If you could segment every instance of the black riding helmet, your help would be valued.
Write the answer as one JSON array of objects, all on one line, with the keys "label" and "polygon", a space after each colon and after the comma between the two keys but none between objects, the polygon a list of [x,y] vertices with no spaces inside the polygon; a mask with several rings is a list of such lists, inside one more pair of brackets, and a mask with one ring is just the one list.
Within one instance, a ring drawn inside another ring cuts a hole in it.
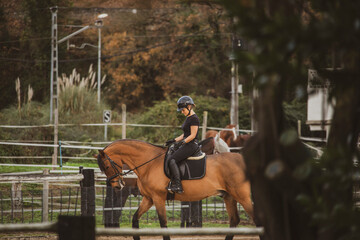
[{"label": "black riding helmet", "polygon": [[177,110],[178,112],[182,111],[183,108],[186,108],[188,111],[189,109],[189,115],[190,113],[190,109],[187,108],[188,104],[189,105],[191,105],[195,106],[195,104],[192,98],[188,96],[183,96],[179,98],[177,102],[177,108],[178,106]]}]

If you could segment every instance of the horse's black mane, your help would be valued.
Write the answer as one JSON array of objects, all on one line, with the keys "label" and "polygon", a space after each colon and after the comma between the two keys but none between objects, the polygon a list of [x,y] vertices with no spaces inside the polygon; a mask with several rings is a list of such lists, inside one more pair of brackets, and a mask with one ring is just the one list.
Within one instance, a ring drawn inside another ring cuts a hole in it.
[{"label": "horse's black mane", "polygon": [[199,142],[199,143],[197,144],[202,146],[206,144],[211,140],[214,138],[212,137],[208,137],[210,138],[207,138]]},{"label": "horse's black mane", "polygon": [[97,159],[98,165],[102,173],[103,172],[105,171],[105,167],[100,155],[101,154],[98,154]]},{"label": "horse's black mane", "polygon": [[111,143],[105,147],[104,147],[103,151],[104,150],[111,145],[117,142],[124,141],[133,141],[140,142],[152,145],[153,146],[158,147],[163,149],[168,148],[162,145],[153,144],[145,141],[134,139],[119,139],[121,140],[116,140]]}]

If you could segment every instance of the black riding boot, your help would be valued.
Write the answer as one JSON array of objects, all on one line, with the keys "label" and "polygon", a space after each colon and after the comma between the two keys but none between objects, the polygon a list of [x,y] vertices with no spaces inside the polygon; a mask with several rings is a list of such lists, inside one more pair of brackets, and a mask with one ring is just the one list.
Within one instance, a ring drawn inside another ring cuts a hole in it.
[{"label": "black riding boot", "polygon": [[171,173],[172,179],[172,181],[170,189],[167,189],[175,193],[179,193],[179,194],[183,193],[182,185],[181,183],[180,176],[180,172],[177,164],[174,158],[169,161],[169,168]]}]

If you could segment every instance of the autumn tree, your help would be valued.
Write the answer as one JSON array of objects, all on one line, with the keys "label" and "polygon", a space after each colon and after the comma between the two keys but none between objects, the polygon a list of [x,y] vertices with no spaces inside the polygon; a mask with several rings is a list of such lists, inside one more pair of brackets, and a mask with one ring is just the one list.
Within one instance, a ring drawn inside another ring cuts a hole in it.
[{"label": "autumn tree", "polygon": [[[138,13],[137,19],[131,27],[129,26],[121,32],[113,33],[105,37],[104,44],[105,52],[109,56],[105,68],[109,75],[109,91],[114,94],[109,95],[109,100],[116,106],[122,103],[138,107],[151,105],[154,100],[161,100],[168,96],[195,93],[204,95],[228,97],[230,81],[230,65],[227,55],[230,39],[226,26],[220,20],[224,18],[221,7],[214,8],[200,5],[192,6],[182,5],[177,9],[166,13],[156,10],[160,7],[157,5],[152,9]],[[164,2],[162,6],[168,6]],[[138,18],[142,18],[141,22]]]},{"label": "autumn tree", "polygon": [[50,1],[46,0],[25,0],[21,1],[1,1],[0,6],[0,18],[1,22],[0,33],[0,57],[0,74],[2,80],[0,102],[0,108],[3,108],[14,102],[16,94],[12,85],[16,78],[20,77],[25,84],[31,84],[35,90],[34,100],[40,101],[47,100],[49,95],[50,63],[50,50],[51,46],[50,42],[51,32],[51,14],[49,8],[58,4],[64,6],[70,3],[68,0],[54,0]]}]

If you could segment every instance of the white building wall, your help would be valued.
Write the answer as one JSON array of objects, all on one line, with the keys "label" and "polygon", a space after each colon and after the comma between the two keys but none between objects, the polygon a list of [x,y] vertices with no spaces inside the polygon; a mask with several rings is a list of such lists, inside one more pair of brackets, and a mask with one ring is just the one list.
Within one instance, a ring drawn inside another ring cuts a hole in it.
[{"label": "white building wall", "polygon": [[[310,126],[310,130],[313,131],[324,130],[321,126],[321,121],[331,121],[333,114],[333,108],[332,104],[328,102],[328,88],[324,86],[318,86],[320,85],[315,86],[310,83],[313,79],[317,77],[317,74],[315,70],[309,70],[308,98],[307,105],[307,120]],[[328,130],[328,127],[325,128]]]}]

